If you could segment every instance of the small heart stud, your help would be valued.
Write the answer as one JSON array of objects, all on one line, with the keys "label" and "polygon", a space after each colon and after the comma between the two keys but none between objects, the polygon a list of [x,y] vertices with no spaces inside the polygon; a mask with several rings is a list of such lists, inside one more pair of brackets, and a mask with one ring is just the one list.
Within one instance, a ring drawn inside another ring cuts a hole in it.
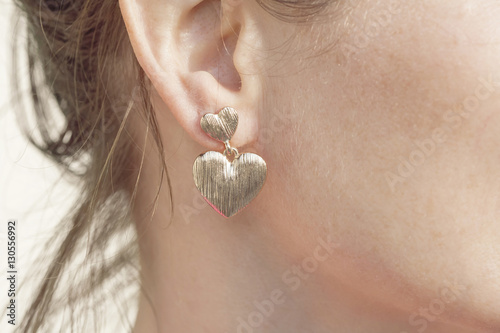
[{"label": "small heart stud", "polygon": [[226,142],[230,140],[234,134],[238,125],[238,114],[233,108],[229,107],[224,107],[218,114],[214,114],[208,113],[203,116],[200,123],[203,131],[213,138],[222,142]]}]

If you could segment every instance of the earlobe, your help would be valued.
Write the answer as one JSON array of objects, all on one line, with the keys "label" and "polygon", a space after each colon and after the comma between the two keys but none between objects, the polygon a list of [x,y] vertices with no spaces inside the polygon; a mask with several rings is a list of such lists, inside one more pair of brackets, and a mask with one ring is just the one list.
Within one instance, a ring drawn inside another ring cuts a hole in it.
[{"label": "earlobe", "polygon": [[225,106],[231,106],[238,110],[241,121],[231,143],[239,147],[250,145],[257,139],[260,92],[258,70],[253,67],[256,62],[243,50],[250,45],[244,39],[247,34],[255,38],[255,33],[246,28],[256,26],[245,21],[252,15],[244,15],[243,11],[253,9],[235,1],[221,3],[219,0],[198,0],[194,1],[178,0],[120,0],[121,10],[136,57],[164,103],[165,109],[157,112],[171,112],[187,133],[198,143],[210,149],[220,148],[220,144],[205,134],[200,125],[201,118],[208,113],[216,113]]}]

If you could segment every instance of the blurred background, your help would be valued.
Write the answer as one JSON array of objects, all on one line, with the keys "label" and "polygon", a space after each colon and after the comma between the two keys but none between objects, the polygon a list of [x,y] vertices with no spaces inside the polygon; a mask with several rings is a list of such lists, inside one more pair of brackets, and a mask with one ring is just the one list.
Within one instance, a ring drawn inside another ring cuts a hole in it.
[{"label": "blurred background", "polygon": [[[43,244],[54,231],[54,227],[68,209],[75,197],[76,189],[60,177],[57,167],[44,157],[25,140],[16,123],[16,112],[19,107],[19,96],[15,96],[11,88],[12,56],[12,43],[16,41],[22,44],[26,34],[22,31],[14,35],[13,30],[17,24],[23,24],[14,15],[14,6],[12,0],[0,0],[0,189],[0,304],[2,308],[0,322],[0,333],[13,332],[13,326],[8,324],[8,318],[3,310],[8,301],[7,268],[7,223],[9,219],[17,219],[17,267],[16,322],[22,321],[22,315],[28,305],[27,299],[33,292],[35,286],[28,284],[19,289],[19,284],[26,279],[36,255],[43,251]],[[23,77],[27,77],[27,69],[23,66],[19,71]],[[24,65],[25,58],[20,56],[19,61]],[[29,90],[24,84],[22,88],[26,94]]]}]

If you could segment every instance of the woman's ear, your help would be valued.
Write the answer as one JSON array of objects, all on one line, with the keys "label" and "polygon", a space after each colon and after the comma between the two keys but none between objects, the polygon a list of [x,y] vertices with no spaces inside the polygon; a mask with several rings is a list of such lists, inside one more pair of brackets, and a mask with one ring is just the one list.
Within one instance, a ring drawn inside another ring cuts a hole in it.
[{"label": "woman's ear", "polygon": [[221,148],[219,144],[202,132],[200,120],[205,113],[216,113],[225,106],[231,106],[238,111],[240,121],[236,132],[231,142],[232,146],[241,147],[250,144],[257,139],[260,102],[260,79],[258,73],[255,45],[259,42],[259,31],[253,19],[257,8],[253,1],[225,0],[119,0],[120,7],[136,57],[166,106],[184,129],[196,142],[211,149]]}]

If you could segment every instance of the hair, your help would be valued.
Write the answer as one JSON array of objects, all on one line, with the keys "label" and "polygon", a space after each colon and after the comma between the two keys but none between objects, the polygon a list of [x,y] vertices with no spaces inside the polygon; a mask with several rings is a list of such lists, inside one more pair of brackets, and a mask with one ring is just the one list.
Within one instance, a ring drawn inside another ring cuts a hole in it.
[{"label": "hair", "polygon": [[[160,134],[150,100],[150,83],[134,56],[126,31],[117,0],[15,0],[23,19],[15,36],[25,32],[27,36],[25,43],[14,48],[14,74],[20,66],[17,59],[26,59],[29,71],[29,85],[28,102],[20,102],[19,122],[22,130],[31,143],[60,167],[62,176],[77,183],[81,193],[46,243],[40,246],[39,273],[33,275],[40,278],[24,320],[17,327],[17,332],[37,332],[55,328],[59,321],[61,329],[79,332],[85,330],[99,331],[105,319],[101,314],[107,301],[115,301],[119,317],[131,328],[131,313],[126,300],[136,296],[140,289],[138,249],[131,214],[140,172],[137,161],[131,157],[134,153],[133,143],[124,129],[131,110],[140,114],[154,143],[162,165],[159,171],[161,179],[168,177]],[[280,20],[292,22],[303,22],[322,11],[330,0],[257,0],[261,7]],[[14,82],[17,88],[26,79],[15,73]],[[29,117],[35,124],[35,131],[27,126]],[[123,82],[134,82],[137,86],[117,85]],[[155,206],[160,190],[160,186],[151,208]]]}]

